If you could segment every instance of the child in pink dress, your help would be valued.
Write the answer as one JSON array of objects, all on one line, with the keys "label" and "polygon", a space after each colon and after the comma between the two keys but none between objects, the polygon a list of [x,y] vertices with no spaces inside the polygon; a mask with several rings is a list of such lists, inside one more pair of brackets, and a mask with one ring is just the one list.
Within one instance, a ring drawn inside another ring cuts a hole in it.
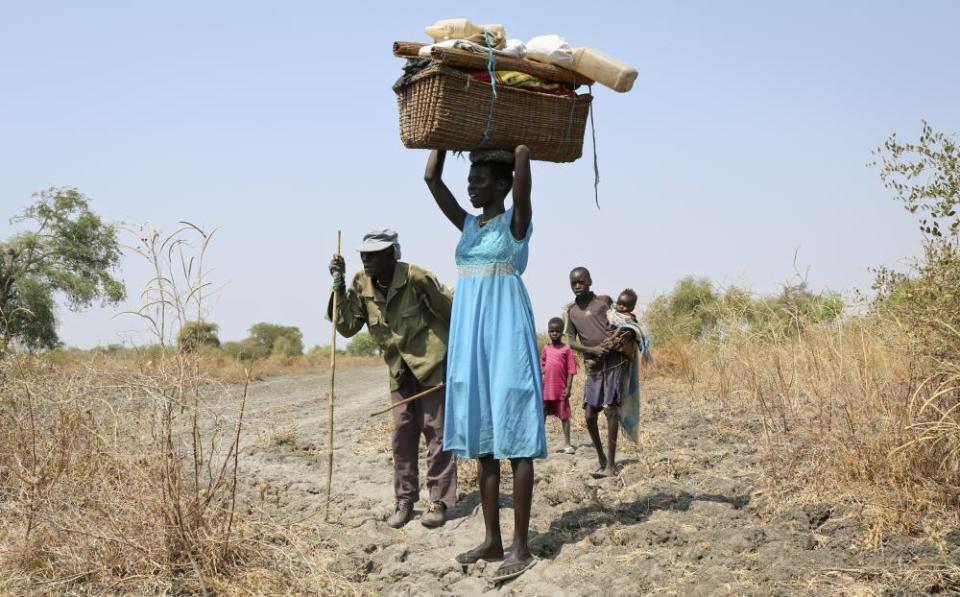
[{"label": "child in pink dress", "polygon": [[564,324],[563,319],[555,317],[548,322],[548,335],[551,342],[545,346],[541,355],[541,365],[543,370],[544,416],[554,415],[560,419],[564,435],[565,445],[561,452],[567,454],[574,454],[576,449],[571,445],[570,434],[570,410],[569,399],[576,370],[576,361],[572,350],[569,345],[563,344],[561,340]]}]

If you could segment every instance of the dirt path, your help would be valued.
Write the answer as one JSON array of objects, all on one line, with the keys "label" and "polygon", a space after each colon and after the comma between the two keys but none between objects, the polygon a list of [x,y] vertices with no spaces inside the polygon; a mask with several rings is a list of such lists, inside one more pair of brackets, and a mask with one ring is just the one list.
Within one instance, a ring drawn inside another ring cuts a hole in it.
[{"label": "dirt path", "polygon": [[[675,383],[654,381],[644,386],[644,430],[638,447],[624,442],[621,477],[599,481],[589,478],[596,461],[584,431],[573,432],[578,454],[571,456],[551,452],[560,445],[558,425],[548,425],[550,458],[537,462],[531,542],[539,563],[519,579],[499,587],[490,586],[483,562],[464,571],[452,560],[455,554],[477,543],[483,535],[473,462],[461,462],[461,498],[443,529],[427,530],[415,519],[398,531],[382,522],[392,507],[392,464],[389,446],[390,417],[368,418],[368,413],[387,404],[386,376],[382,366],[350,369],[338,374],[333,524],[323,524],[326,430],[326,375],[291,376],[260,382],[251,387],[241,461],[243,507],[310,522],[321,543],[337,548],[333,571],[357,583],[361,591],[389,595],[508,594],[527,595],[792,595],[796,594],[903,595],[951,592],[948,586],[889,570],[924,569],[942,561],[927,541],[903,538],[879,552],[861,548],[856,504],[808,504],[794,509],[772,508],[760,489],[759,424],[736,413],[724,413],[689,399]],[[501,522],[506,543],[513,532],[508,474]],[[959,538],[954,538],[952,558],[960,558]]]}]

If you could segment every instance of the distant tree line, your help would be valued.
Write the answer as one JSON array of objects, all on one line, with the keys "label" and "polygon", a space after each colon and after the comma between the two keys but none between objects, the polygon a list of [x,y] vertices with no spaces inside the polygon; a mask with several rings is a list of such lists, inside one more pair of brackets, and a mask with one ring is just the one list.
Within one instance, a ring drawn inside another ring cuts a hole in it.
[{"label": "distant tree line", "polygon": [[[285,326],[263,322],[251,326],[248,337],[244,340],[221,343],[218,334],[219,327],[215,323],[193,321],[187,323],[182,327],[178,336],[178,346],[180,350],[191,352],[204,350],[217,349],[238,360],[251,360],[271,357],[280,358],[300,356],[304,354],[303,334],[297,326]],[[379,354],[379,349],[372,337],[364,331],[353,337],[342,353],[353,356],[371,356]],[[314,359],[325,355],[329,356],[329,346],[315,346],[308,355]]]}]

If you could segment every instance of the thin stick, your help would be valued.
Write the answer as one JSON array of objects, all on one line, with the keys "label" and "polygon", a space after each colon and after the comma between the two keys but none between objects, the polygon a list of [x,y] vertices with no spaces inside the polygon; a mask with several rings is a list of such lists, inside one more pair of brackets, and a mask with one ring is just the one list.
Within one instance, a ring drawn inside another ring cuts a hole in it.
[{"label": "thin stick", "polygon": [[[334,425],[334,397],[336,362],[336,325],[338,318],[338,291],[333,291],[331,317],[332,321],[331,362],[328,419],[328,459],[326,497],[325,520],[329,520],[329,512],[331,497],[333,462],[334,463],[333,445]],[[341,250],[341,231],[337,230],[337,238],[336,253],[339,257]]]},{"label": "thin stick", "polygon": [[243,418],[248,391],[250,383],[250,376],[248,368],[244,368],[245,380],[236,428],[234,442],[232,447],[234,464],[232,484],[231,485],[231,503],[227,527],[222,554],[223,559],[227,556],[230,537],[235,510],[236,500],[238,470],[239,458],[239,443]]},{"label": "thin stick", "polygon": [[371,417],[383,414],[388,412],[399,406],[418,400],[434,393],[444,388],[444,384],[441,383],[413,396],[394,403],[385,409],[371,413],[369,416]]}]

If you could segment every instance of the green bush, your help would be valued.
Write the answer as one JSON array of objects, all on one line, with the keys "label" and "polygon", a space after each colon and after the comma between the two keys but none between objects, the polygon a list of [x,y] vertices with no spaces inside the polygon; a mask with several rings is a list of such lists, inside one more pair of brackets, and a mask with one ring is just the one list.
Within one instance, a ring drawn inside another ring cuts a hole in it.
[{"label": "green bush", "polygon": [[[306,354],[307,359],[314,362],[327,362],[330,358],[330,345],[314,345]],[[335,352],[339,355],[343,355],[347,354],[344,349],[339,349]]]},{"label": "green bush", "polygon": [[916,345],[926,356],[941,362],[960,363],[960,249],[954,241],[937,238],[925,243],[924,254],[909,273],[899,273],[884,269],[878,271],[874,287],[878,294],[872,306],[875,312],[893,316],[901,325],[903,330],[916,341]]},{"label": "green bush", "polygon": [[671,340],[689,341],[704,338],[720,329],[743,328],[756,332],[778,336],[799,332],[809,325],[833,321],[843,313],[843,302],[839,294],[831,292],[813,293],[804,282],[784,287],[780,293],[772,296],[756,297],[747,290],[734,286],[721,293],[715,289],[709,279],[686,277],[681,280],[671,292],[657,297],[646,310],[645,317],[652,343],[662,345]]},{"label": "green bush", "polygon": [[839,294],[829,291],[814,293],[808,289],[806,283],[802,282],[798,284],[785,286],[779,295],[757,299],[749,303],[748,320],[753,329],[775,335],[793,334],[798,333],[810,325],[833,321],[842,315],[844,306],[842,299]]},{"label": "green bush", "polygon": [[[303,354],[303,341],[302,332],[295,326],[284,326],[262,322],[254,325],[250,329],[250,340],[256,347],[256,354],[266,356],[276,354],[284,356],[295,356]],[[275,346],[280,338],[286,339],[278,350]]]},{"label": "green bush", "polygon": [[275,357],[284,358],[298,356],[302,354],[302,341],[298,342],[285,334],[276,338],[272,346],[271,356]]},{"label": "green bush", "polygon": [[315,345],[307,351],[306,356],[310,361],[318,361],[324,359],[329,359],[330,355],[330,345]]},{"label": "green bush", "polygon": [[134,349],[137,358],[143,361],[158,361],[163,355],[165,351],[164,347],[159,344],[148,344],[150,345],[139,346]]},{"label": "green bush", "polygon": [[233,341],[224,343],[221,348],[228,356],[236,360],[245,361],[255,359],[264,358],[269,355],[263,352],[256,344],[249,339],[238,342]]},{"label": "green bush", "polygon": [[706,278],[696,278],[691,276],[681,279],[671,292],[659,296],[647,307],[645,317],[648,328],[648,334],[654,344],[662,344],[671,339],[683,339],[692,340],[700,337],[714,328],[717,320],[718,297],[714,291],[712,283]]},{"label": "green bush", "polygon": [[177,344],[180,349],[185,352],[196,352],[202,347],[220,347],[220,341],[218,337],[218,325],[209,322],[197,321],[189,321],[184,323],[179,332],[177,338]]},{"label": "green bush", "polygon": [[354,356],[374,356],[379,354],[380,350],[376,342],[368,332],[360,332],[354,336],[346,346],[346,354]]}]

